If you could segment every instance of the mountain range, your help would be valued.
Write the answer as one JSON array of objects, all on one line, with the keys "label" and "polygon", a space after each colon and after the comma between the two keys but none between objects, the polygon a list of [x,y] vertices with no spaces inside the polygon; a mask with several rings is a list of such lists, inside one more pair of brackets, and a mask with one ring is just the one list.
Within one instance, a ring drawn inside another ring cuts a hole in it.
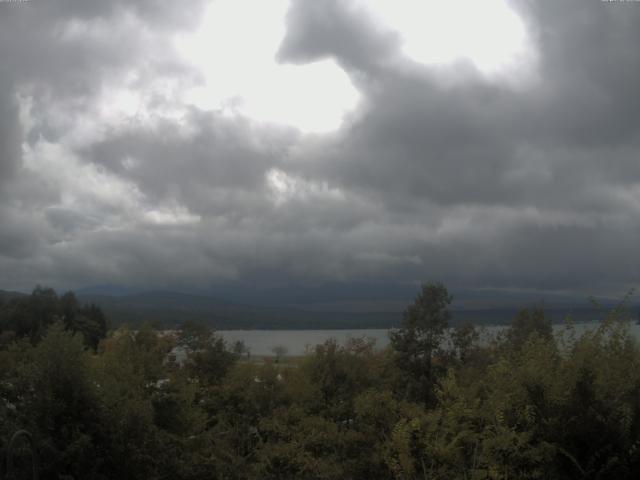
[{"label": "mountain range", "polygon": [[[386,291],[384,295],[366,297],[364,289],[354,288],[349,299],[349,289],[342,295],[335,295],[334,287],[316,290],[299,288],[296,292],[265,289],[252,297],[250,290],[241,295],[237,292],[224,298],[209,292],[184,292],[169,290],[146,290],[114,285],[79,288],[75,293],[82,303],[94,303],[102,308],[113,326],[124,324],[138,325],[145,322],[164,328],[176,327],[185,321],[198,321],[207,323],[218,329],[327,329],[388,328],[400,325],[404,308],[412,302],[412,291],[398,288],[394,291]],[[569,315],[576,321],[593,321],[602,315],[587,298],[574,295],[542,295],[538,293],[520,292],[463,291],[454,293],[452,308],[452,323],[470,322],[480,325],[509,323],[522,307],[543,306],[553,322],[560,322]],[[612,308],[619,300],[612,298],[601,298],[597,300],[603,311]],[[0,290],[0,302],[25,294]],[[639,303],[632,303],[627,307],[636,317],[640,309]]]}]

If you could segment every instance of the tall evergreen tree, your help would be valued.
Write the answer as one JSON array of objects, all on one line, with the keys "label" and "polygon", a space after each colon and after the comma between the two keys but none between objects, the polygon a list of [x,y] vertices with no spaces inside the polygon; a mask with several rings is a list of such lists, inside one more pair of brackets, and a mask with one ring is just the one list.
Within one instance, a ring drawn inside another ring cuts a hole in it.
[{"label": "tall evergreen tree", "polygon": [[398,367],[405,373],[405,390],[408,397],[414,399],[430,404],[433,400],[434,370],[433,366],[434,356],[442,341],[450,319],[449,305],[452,301],[452,297],[445,286],[438,282],[428,282],[423,285],[413,304],[405,310],[401,327],[390,334],[391,341]]}]

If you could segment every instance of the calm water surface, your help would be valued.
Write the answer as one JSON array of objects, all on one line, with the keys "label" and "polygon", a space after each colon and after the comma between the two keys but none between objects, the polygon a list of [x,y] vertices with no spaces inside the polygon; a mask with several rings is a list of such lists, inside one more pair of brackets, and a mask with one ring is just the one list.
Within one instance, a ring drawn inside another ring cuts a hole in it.
[{"label": "calm water surface", "polygon": [[[280,346],[285,347],[288,355],[301,355],[305,353],[306,349],[322,343],[331,338],[335,338],[339,343],[343,344],[350,338],[368,337],[374,339],[376,347],[382,349],[389,344],[389,329],[353,329],[351,330],[227,330],[218,332],[230,343],[239,340],[243,341],[250,351],[251,355],[260,356],[273,355],[273,347]],[[488,326],[482,328],[482,338],[486,339],[504,329],[504,326]],[[590,328],[594,328],[598,323],[576,323],[575,329],[578,334]],[[632,324],[631,329],[636,338],[640,338],[640,325]],[[563,325],[553,325],[557,333],[562,329]]]},{"label": "calm water surface", "polygon": [[383,348],[389,343],[388,329],[355,329],[353,330],[236,330],[218,331],[229,344],[241,339],[249,349],[252,356],[273,355],[272,348],[278,346],[286,347],[287,355],[303,355],[307,348],[323,343],[330,338],[334,338],[343,345],[349,338],[368,337],[376,340],[376,347]]}]

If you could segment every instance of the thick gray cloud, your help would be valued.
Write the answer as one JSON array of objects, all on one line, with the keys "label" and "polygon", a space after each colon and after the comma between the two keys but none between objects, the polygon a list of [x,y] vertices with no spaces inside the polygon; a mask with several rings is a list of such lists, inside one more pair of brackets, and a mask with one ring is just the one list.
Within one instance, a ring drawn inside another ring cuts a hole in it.
[{"label": "thick gray cloud", "polygon": [[[92,145],[83,155],[117,174],[131,179],[148,195],[158,201],[172,196],[198,214],[205,214],[216,210],[216,203],[207,200],[207,194],[220,190],[235,191],[248,194],[263,189],[265,175],[269,169],[281,164],[286,156],[289,147],[299,136],[296,131],[289,129],[265,127],[257,129],[247,120],[242,118],[230,120],[215,113],[206,113],[193,109],[188,112],[185,121],[194,128],[185,136],[173,122],[163,122],[153,128],[134,128],[115,133]],[[224,211],[242,210],[242,205],[225,205]]]},{"label": "thick gray cloud", "polygon": [[336,58],[349,69],[358,69],[365,73],[378,70],[399,51],[400,41],[397,33],[382,28],[376,25],[373,19],[363,6],[350,2],[343,2],[336,0],[326,0],[318,2],[307,2],[296,0],[291,3],[287,18],[287,34],[277,54],[278,60],[282,62],[305,63],[329,57]]},{"label": "thick gray cloud", "polygon": [[[530,73],[510,81],[484,74],[467,61],[437,68],[416,63],[403,55],[400,35],[367,14],[362,2],[293,0],[286,18],[286,34],[275,56],[279,63],[299,65],[330,57],[346,71],[362,98],[337,132],[313,135],[219,110],[206,110],[185,104],[180,91],[199,82],[198,72],[172,47],[171,37],[195,27],[205,2],[186,8],[175,2],[58,1],[0,5],[0,199],[0,281],[4,287],[26,287],[39,281],[68,287],[106,282],[169,286],[268,280],[279,284],[336,281],[413,282],[435,277],[456,286],[561,290],[622,289],[640,280],[632,267],[640,262],[640,95],[636,94],[639,76],[640,6],[631,2],[511,2],[529,30],[536,61]],[[137,111],[118,113],[117,93],[122,89],[139,93]]]},{"label": "thick gray cloud", "polygon": [[[14,174],[20,159],[21,129],[17,117],[18,109],[16,103],[9,95],[0,93],[0,117],[2,120],[0,123],[0,159],[0,185],[8,180]],[[9,89],[5,87],[5,91]]]}]

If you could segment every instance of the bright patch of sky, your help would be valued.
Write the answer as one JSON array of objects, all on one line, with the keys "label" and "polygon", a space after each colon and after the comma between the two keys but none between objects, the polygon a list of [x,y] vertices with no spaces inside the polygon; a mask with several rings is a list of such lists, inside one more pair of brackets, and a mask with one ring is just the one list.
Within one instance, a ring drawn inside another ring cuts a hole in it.
[{"label": "bright patch of sky", "polygon": [[445,65],[457,60],[464,59],[471,61],[480,71],[488,75],[510,73],[533,60],[534,51],[527,31],[522,21],[515,12],[511,10],[504,0],[458,0],[454,1],[430,0],[360,0],[361,4],[370,11],[380,24],[396,31],[401,35],[404,54],[416,62],[432,65]]},{"label": "bright patch of sky", "polygon": [[229,114],[241,113],[259,121],[295,126],[303,131],[316,132],[330,131],[339,127],[345,114],[356,106],[359,95],[346,73],[331,59],[304,65],[278,64],[274,58],[285,33],[285,18],[289,3],[285,0],[258,1],[254,0],[215,0],[208,8],[198,31],[191,35],[183,36],[177,41],[177,48],[184,56],[200,69],[204,77],[204,84],[190,92],[187,99],[199,107],[211,109],[220,109]]},{"label": "bright patch of sky", "polygon": [[314,182],[293,176],[281,170],[273,168],[269,170],[265,176],[266,182],[276,206],[282,205],[293,199],[304,200],[311,198],[318,200],[325,200],[341,201],[345,199],[343,192],[336,188],[330,186],[325,182]]},{"label": "bright patch of sky", "polygon": [[[207,9],[199,28],[195,33],[181,36],[176,43],[179,52],[202,72],[204,83],[186,93],[186,101],[202,108],[221,110],[229,115],[242,114],[259,121],[294,126],[305,132],[328,132],[339,128],[346,113],[356,107],[360,96],[346,73],[331,59],[304,65],[278,64],[275,55],[285,34],[285,20],[289,0],[213,0]],[[533,53],[527,33],[521,19],[501,0],[459,0],[452,2],[429,0],[358,0],[384,27],[398,31],[403,41],[403,53],[416,62],[433,65],[445,65],[460,59],[470,60],[479,70],[490,76],[522,73],[522,67],[531,63]]]}]

